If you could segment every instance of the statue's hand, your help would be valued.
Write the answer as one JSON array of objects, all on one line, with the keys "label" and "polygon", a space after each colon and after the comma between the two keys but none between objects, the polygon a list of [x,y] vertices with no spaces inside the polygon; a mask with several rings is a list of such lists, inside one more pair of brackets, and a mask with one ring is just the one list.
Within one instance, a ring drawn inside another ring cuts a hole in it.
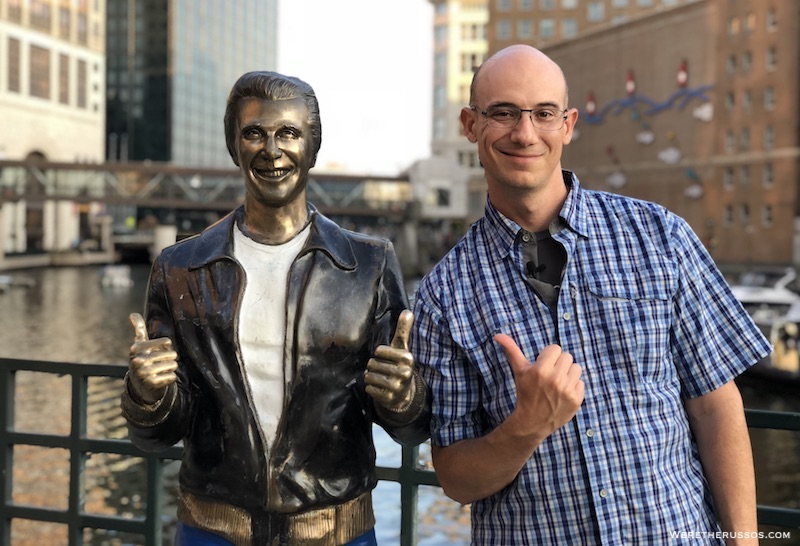
[{"label": "statue's hand", "polygon": [[139,313],[133,313],[129,317],[134,329],[134,342],[130,348],[128,383],[133,396],[143,402],[149,404],[155,403],[163,397],[168,386],[177,380],[177,354],[172,347],[172,342],[168,337],[149,340],[144,319]]},{"label": "statue's hand", "polygon": [[413,313],[409,310],[404,310],[399,316],[394,336],[389,346],[382,345],[377,348],[373,357],[368,362],[365,376],[366,392],[379,404],[387,409],[394,411],[402,411],[411,401],[414,397],[414,386],[413,375],[414,359],[408,348],[408,342],[410,331],[413,321]]}]

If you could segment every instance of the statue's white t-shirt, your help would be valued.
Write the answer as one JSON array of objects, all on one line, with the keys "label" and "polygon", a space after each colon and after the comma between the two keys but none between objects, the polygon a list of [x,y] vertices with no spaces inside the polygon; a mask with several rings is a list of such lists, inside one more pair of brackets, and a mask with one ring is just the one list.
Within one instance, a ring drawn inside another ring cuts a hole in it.
[{"label": "statue's white t-shirt", "polygon": [[291,379],[290,363],[285,363],[288,369],[284,369],[284,350],[286,331],[286,311],[287,279],[291,265],[307,240],[310,230],[308,225],[290,241],[279,245],[267,245],[258,243],[244,235],[238,227],[234,232],[234,255],[245,270],[246,284],[238,320],[238,339],[241,350],[246,380],[251,392],[256,414],[268,447],[272,446],[283,407],[284,391]]}]

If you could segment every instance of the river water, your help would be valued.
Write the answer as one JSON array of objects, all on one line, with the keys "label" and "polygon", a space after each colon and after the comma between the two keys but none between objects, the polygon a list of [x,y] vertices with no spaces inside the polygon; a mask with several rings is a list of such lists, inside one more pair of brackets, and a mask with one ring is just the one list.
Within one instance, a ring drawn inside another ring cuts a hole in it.
[{"label": "river water", "polygon": [[[0,296],[0,357],[83,363],[125,364],[133,333],[127,318],[130,312],[141,312],[149,265],[131,265],[132,287],[102,287],[99,267],[69,267],[11,272],[12,276],[33,281],[33,287],[15,287]],[[800,433],[755,429],[751,431],[756,468],[759,503],[800,509]],[[141,464],[109,456],[95,455],[87,464],[87,510],[98,513],[143,514],[143,503],[138,490],[141,479]],[[41,377],[48,374],[20,373],[17,378],[16,425],[18,430],[64,433],[69,431],[69,385],[61,378]],[[66,508],[66,485],[69,472],[68,459],[52,451],[16,446],[14,501],[49,507]],[[469,543],[469,510],[444,497],[438,488],[420,487],[418,542],[419,546],[461,546]],[[90,434],[107,437],[124,437],[124,424],[118,412],[119,380],[93,379],[90,383]],[[743,378],[740,383],[746,407],[770,410],[800,412],[800,396],[794,391],[764,382]],[[374,494],[379,544],[389,546],[399,544],[399,484],[381,482]],[[67,544],[64,526],[21,523],[12,526],[13,546],[62,543]],[[400,466],[400,448],[376,426],[376,444],[380,466]],[[86,544],[135,545],[137,538],[86,531]],[[174,522],[174,507],[169,502],[164,516],[165,544],[171,544],[171,527]],[[761,544],[800,545],[800,531],[795,530],[790,539],[763,540]],[[165,485],[168,496],[174,488],[175,463]],[[427,444],[421,447],[421,462],[429,463]],[[784,529],[762,527],[763,531],[780,531]]]}]

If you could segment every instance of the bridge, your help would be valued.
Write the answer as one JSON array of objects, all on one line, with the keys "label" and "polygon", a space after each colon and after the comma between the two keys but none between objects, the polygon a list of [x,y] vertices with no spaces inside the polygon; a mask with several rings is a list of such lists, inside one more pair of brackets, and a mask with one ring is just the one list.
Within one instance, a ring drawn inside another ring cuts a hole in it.
[{"label": "bridge", "polygon": [[[196,233],[243,202],[244,186],[240,170],[182,167],[154,162],[116,162],[100,164],[51,162],[38,160],[12,161],[0,161],[0,217],[5,216],[6,233],[0,220],[0,250],[5,250],[6,264],[14,255],[59,254],[64,261],[77,252],[121,250],[157,244],[156,227],[166,225],[176,227],[178,239]],[[403,262],[413,270],[416,263],[415,207],[409,178],[362,176],[316,172],[312,170],[308,186],[308,200],[322,212],[344,227],[365,232],[372,232],[393,240]],[[0,270],[3,264],[3,256],[0,252]]]}]

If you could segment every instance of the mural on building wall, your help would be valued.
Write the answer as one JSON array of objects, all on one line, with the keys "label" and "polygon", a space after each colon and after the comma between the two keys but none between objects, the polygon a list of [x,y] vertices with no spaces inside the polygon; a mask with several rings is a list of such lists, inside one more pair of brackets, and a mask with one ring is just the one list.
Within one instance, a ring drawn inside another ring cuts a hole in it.
[{"label": "mural on building wall", "polygon": [[[637,84],[633,69],[628,69],[625,74],[624,97],[615,99],[599,108],[593,90],[588,92],[585,108],[581,113],[581,118],[587,125],[602,125],[609,116],[617,116],[629,110],[631,119],[640,129],[636,136],[636,142],[643,146],[648,146],[656,142],[657,138],[646,118],[665,112],[685,109],[691,102],[701,102],[692,111],[693,117],[699,121],[707,122],[713,120],[713,104],[708,93],[714,86],[704,85],[693,88],[689,87],[688,59],[682,59],[676,77],[677,90],[665,100],[661,102],[637,93]],[[669,165],[679,165],[683,155],[676,133],[672,130],[665,132],[666,144],[657,153],[658,160]],[[608,145],[605,152],[616,169],[606,177],[606,184],[614,189],[621,189],[627,182],[627,176],[622,168],[622,164],[613,146]],[[688,167],[683,171],[690,184],[683,192],[687,197],[695,199],[702,197],[703,193],[702,181],[695,169]],[[572,137],[580,138],[579,132]]]}]

